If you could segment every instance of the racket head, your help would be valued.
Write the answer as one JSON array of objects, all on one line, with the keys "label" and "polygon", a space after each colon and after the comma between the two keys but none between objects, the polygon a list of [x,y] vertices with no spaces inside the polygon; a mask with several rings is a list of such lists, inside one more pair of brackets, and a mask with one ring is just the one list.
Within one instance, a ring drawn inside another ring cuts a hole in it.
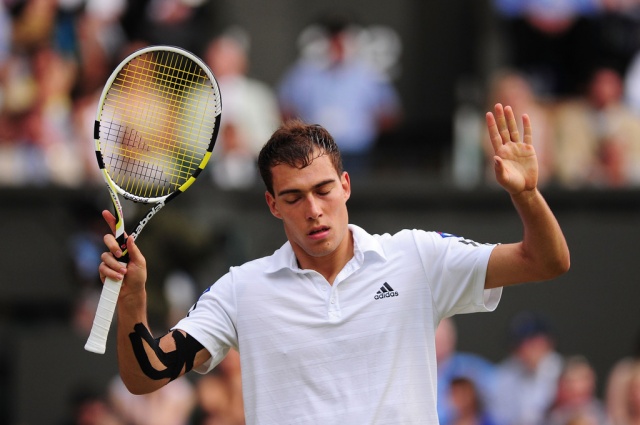
[{"label": "racket head", "polygon": [[173,46],[160,45],[145,47],[131,54],[121,62],[108,79],[101,96],[96,116],[94,131],[96,156],[104,178],[111,190],[132,201],[146,203],[157,203],[165,201],[189,188],[207,164],[215,144],[221,117],[221,99],[219,86],[209,67],[199,57],[184,49]]}]

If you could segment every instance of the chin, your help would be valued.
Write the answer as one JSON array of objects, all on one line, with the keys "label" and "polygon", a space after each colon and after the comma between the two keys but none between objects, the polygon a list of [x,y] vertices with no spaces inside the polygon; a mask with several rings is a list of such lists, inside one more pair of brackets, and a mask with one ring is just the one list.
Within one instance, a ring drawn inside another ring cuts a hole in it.
[{"label": "chin", "polygon": [[305,249],[305,251],[308,255],[312,257],[319,258],[332,254],[335,250],[336,247],[328,244],[320,247],[310,247],[307,249]]}]

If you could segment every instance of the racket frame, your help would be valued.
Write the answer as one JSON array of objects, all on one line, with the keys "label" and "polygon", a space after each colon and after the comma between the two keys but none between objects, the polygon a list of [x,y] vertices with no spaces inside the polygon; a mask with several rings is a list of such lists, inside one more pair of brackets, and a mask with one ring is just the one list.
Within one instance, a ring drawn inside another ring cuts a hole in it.
[{"label": "racket frame", "polygon": [[[106,82],[99,101],[94,128],[94,139],[97,161],[114,207],[116,220],[114,235],[123,253],[118,262],[125,267],[129,260],[126,241],[129,237],[137,238],[150,219],[168,203],[191,186],[208,163],[215,145],[220,126],[221,114],[221,98],[219,86],[215,77],[207,65],[198,57],[189,51],[175,46],[163,45],[154,45],[137,50],[122,60],[112,73]],[[170,52],[185,56],[193,61],[203,70],[211,82],[212,88],[216,100],[214,113],[215,119],[210,141],[203,158],[197,168],[187,180],[168,194],[157,197],[144,197],[131,194],[118,185],[111,177],[104,162],[100,137],[100,125],[105,101],[114,82],[123,68],[137,57],[152,52]],[[104,283],[90,335],[85,345],[85,350],[103,355],[106,350],[107,337],[114,313],[122,283],[107,277]],[[154,204],[139,222],[135,230],[127,236],[125,232],[124,216],[119,196],[136,203]]]}]

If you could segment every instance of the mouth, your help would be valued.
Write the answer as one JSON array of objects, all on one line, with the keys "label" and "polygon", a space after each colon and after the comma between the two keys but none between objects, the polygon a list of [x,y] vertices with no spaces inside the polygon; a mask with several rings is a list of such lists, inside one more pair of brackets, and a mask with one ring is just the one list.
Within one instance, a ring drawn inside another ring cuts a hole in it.
[{"label": "mouth", "polygon": [[308,236],[313,237],[319,237],[323,236],[328,232],[330,228],[327,226],[320,226],[313,228],[308,234]]}]

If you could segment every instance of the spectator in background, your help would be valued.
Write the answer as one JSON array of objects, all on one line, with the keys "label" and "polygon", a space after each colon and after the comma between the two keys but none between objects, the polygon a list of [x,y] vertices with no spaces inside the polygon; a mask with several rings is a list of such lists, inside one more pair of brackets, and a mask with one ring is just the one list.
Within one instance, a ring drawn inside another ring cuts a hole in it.
[{"label": "spectator in background", "polygon": [[611,425],[621,425],[640,424],[640,394],[633,409],[637,408],[636,415],[637,422],[632,422],[631,417],[630,407],[632,393],[630,393],[629,388],[631,378],[635,371],[640,372],[640,332],[637,333],[634,349],[631,354],[617,361],[613,366],[607,378],[605,390],[605,398],[606,406]]},{"label": "spectator in background", "polygon": [[[536,95],[530,82],[524,74],[516,70],[504,69],[495,72],[490,81],[489,85],[488,104],[502,103],[511,105],[517,118],[526,112],[537,129],[533,135],[533,141],[539,165],[539,184],[543,187],[550,183],[553,178],[555,158],[555,144],[550,104],[543,101]],[[489,144],[488,137],[485,130],[482,145],[485,149],[487,169],[487,177],[489,172],[493,173],[493,165],[492,154],[485,146]],[[492,182],[493,178],[486,178],[487,181]],[[520,133],[523,134],[523,129],[519,128]]]},{"label": "spectator in background", "polygon": [[123,56],[131,47],[123,31],[120,21],[126,8],[126,2],[122,0],[87,0],[82,13],[78,13],[75,19],[76,48],[79,59],[78,64],[78,77],[73,90],[73,102],[72,121],[77,149],[76,158],[83,171],[85,185],[103,182],[102,174],[96,164],[94,138],[94,122],[99,101],[104,84]]},{"label": "spectator in background", "polygon": [[626,71],[624,78],[624,101],[631,109],[635,115],[640,117],[640,51],[633,58],[629,66]]},{"label": "spectator in background", "polygon": [[244,425],[245,421],[241,379],[240,358],[237,350],[231,349],[223,360],[212,372],[201,377],[197,383],[197,405],[191,416],[191,425]]},{"label": "spectator in background", "polygon": [[53,185],[75,187],[100,180],[93,147],[93,122],[99,95],[104,83],[123,53],[129,48],[142,47],[152,42],[179,45],[201,54],[206,35],[217,28],[212,18],[218,2],[203,0],[143,0],[132,2],[124,0],[98,0],[70,1],[30,0],[0,2],[0,185],[8,186],[27,185]]},{"label": "spectator in background", "polygon": [[599,35],[599,40],[601,56],[600,60],[610,64],[624,74],[640,49],[640,3],[634,0],[599,0],[600,12],[597,18],[597,23],[600,28]]},{"label": "spectator in background", "polygon": [[[127,45],[127,40],[120,21],[126,9],[127,5],[125,0],[87,0],[83,13],[79,13],[75,20],[76,48],[80,59],[79,64],[79,77],[75,88],[76,96],[81,99],[95,94],[99,97],[101,91],[107,79],[121,58],[120,56]],[[94,114],[97,107],[97,100],[95,100]]]},{"label": "spectator in background", "polygon": [[595,20],[591,19],[600,9],[600,0],[493,0],[493,5],[503,26],[504,32],[501,40],[505,45],[506,63],[528,76],[537,95],[555,99],[575,95],[588,76],[585,71],[602,52],[598,49],[599,28]]},{"label": "spectator in background", "polygon": [[576,422],[587,425],[607,425],[607,416],[605,407],[601,400],[596,397],[596,373],[589,361],[584,356],[575,356],[567,359],[562,372],[559,378],[556,398],[544,421],[544,425],[564,425]]},{"label": "spectator in background", "polygon": [[[640,114],[640,50],[638,50],[635,55],[633,55],[629,64],[624,74],[624,101],[638,117]],[[640,28],[640,25],[636,26]]]},{"label": "spectator in background", "polygon": [[108,386],[108,397],[115,413],[126,425],[185,425],[196,402],[194,386],[188,379],[176,381],[151,394],[137,395],[131,394],[117,375]]},{"label": "spectator in background", "polygon": [[82,168],[75,159],[76,140],[72,130],[72,114],[73,106],[72,91],[77,74],[77,62],[73,59],[65,56],[47,44],[40,46],[34,46],[29,55],[15,54],[9,59],[3,83],[4,100],[0,114],[3,128],[0,132],[0,150],[2,154],[0,176],[1,183],[7,185],[33,184],[38,185],[54,184],[75,187],[80,186],[83,182]]},{"label": "spectator in background", "polygon": [[86,157],[79,161],[77,153],[91,151],[93,134],[77,133],[77,106],[90,88],[96,90],[102,87],[110,64],[100,61],[103,44],[110,44],[112,50],[117,46],[105,29],[107,21],[116,27],[118,1],[110,2],[114,14],[106,15],[104,7],[96,10],[97,5],[106,3],[100,0],[88,0],[80,6],[76,3],[34,0],[27,2],[10,2],[7,7],[11,18],[11,52],[0,69],[0,185],[55,185],[77,187],[86,183],[87,169],[96,170],[94,153],[90,169]]},{"label": "spectator in background", "polygon": [[569,188],[595,187],[608,188],[635,186],[640,185],[640,121],[624,102],[623,97],[621,75],[612,68],[602,67],[595,70],[590,80],[584,96],[562,103],[556,110],[557,160],[557,175],[561,186]]},{"label": "spectator in background", "polygon": [[28,2],[12,3],[2,3],[12,23],[1,30],[9,37],[11,43],[4,55],[0,80],[0,91],[2,95],[0,106],[0,157],[0,185],[44,184],[48,182],[44,153],[34,139],[39,138],[36,134],[40,128],[39,115],[35,108],[39,94],[31,57],[39,47],[50,43],[53,38],[53,30],[55,23],[56,3],[36,0]]},{"label": "spectator in background", "polygon": [[214,373],[205,375],[199,378],[196,385],[197,391],[197,404],[195,409],[190,418],[190,425],[236,425],[230,414],[230,391],[223,377]]},{"label": "spectator in background", "polygon": [[205,46],[215,33],[219,32],[224,11],[220,6],[221,2],[213,0],[136,0],[134,1],[125,1],[126,7],[121,19],[122,27],[127,39],[135,43],[154,44],[168,44],[182,47],[202,57]]},{"label": "spectator in background", "polygon": [[622,401],[623,400],[625,404],[625,409],[622,417],[613,421],[613,425],[640,425],[640,365],[635,365],[630,371],[630,372]]},{"label": "spectator in background", "polygon": [[70,411],[67,418],[61,421],[58,425],[129,425],[116,416],[104,395],[91,388],[84,386],[79,386],[72,391],[69,402]]},{"label": "spectator in background", "polygon": [[[470,407],[467,403],[467,397],[473,395],[475,407],[486,404],[485,396],[490,394],[494,377],[494,365],[484,358],[476,354],[457,351],[457,329],[453,318],[446,318],[441,321],[436,330],[435,339],[438,377],[437,390],[438,414],[440,425],[446,425],[455,424],[454,419],[459,418],[462,413],[459,409],[463,403],[465,407]],[[458,399],[453,399],[452,387],[454,380],[463,378],[469,379],[471,388],[462,382],[455,394]]]},{"label": "spectator in background", "polygon": [[12,35],[12,43],[15,51],[22,53],[30,52],[41,46],[47,45],[55,38],[56,18],[58,11],[58,2],[47,0],[31,0],[20,2],[4,2],[8,7],[13,18]]},{"label": "spectator in background", "polygon": [[491,401],[490,412],[499,425],[539,425],[556,397],[557,384],[563,365],[563,359],[559,353],[555,351],[555,343],[548,320],[539,313],[525,311],[518,314],[511,321],[508,334],[511,348],[511,354],[497,366],[496,379]]},{"label": "spectator in background", "polygon": [[30,112],[38,123],[33,126],[39,126],[39,130],[30,142],[38,145],[44,154],[44,160],[50,183],[71,187],[80,187],[83,183],[83,171],[74,154],[78,149],[73,131],[73,103],[72,92],[77,76],[77,60],[66,58],[61,52],[49,47],[41,47],[34,55],[32,61],[32,67],[38,94]]},{"label": "spectator in background", "polygon": [[[3,65],[9,56],[11,48],[11,43],[12,23],[11,19],[4,2],[0,2],[0,76],[2,71]],[[2,94],[0,91],[0,110],[2,103]]]},{"label": "spectator in background", "polygon": [[451,418],[450,425],[494,425],[495,423],[491,418],[486,409],[481,396],[478,391],[477,387],[471,379],[463,377],[459,377],[452,380],[449,390],[449,398],[456,414]]},{"label": "spectator in background", "polygon": [[314,47],[318,48],[320,54],[304,55],[285,73],[278,90],[281,111],[284,118],[299,118],[308,123],[316,123],[326,127],[333,136],[342,153],[344,167],[351,175],[366,174],[371,168],[373,149],[381,133],[389,131],[396,126],[400,118],[401,109],[398,94],[388,78],[358,55],[355,27],[342,17],[329,17],[321,21],[318,29],[318,38]]},{"label": "spectator in background", "polygon": [[212,70],[220,86],[224,107],[220,131],[216,148],[217,154],[211,157],[215,164],[211,169],[214,182],[219,186],[226,189],[246,188],[253,186],[257,178],[257,156],[262,146],[280,124],[280,117],[277,99],[275,93],[267,84],[247,76],[248,64],[249,35],[243,30],[235,26],[210,42],[206,49],[205,60]]}]

